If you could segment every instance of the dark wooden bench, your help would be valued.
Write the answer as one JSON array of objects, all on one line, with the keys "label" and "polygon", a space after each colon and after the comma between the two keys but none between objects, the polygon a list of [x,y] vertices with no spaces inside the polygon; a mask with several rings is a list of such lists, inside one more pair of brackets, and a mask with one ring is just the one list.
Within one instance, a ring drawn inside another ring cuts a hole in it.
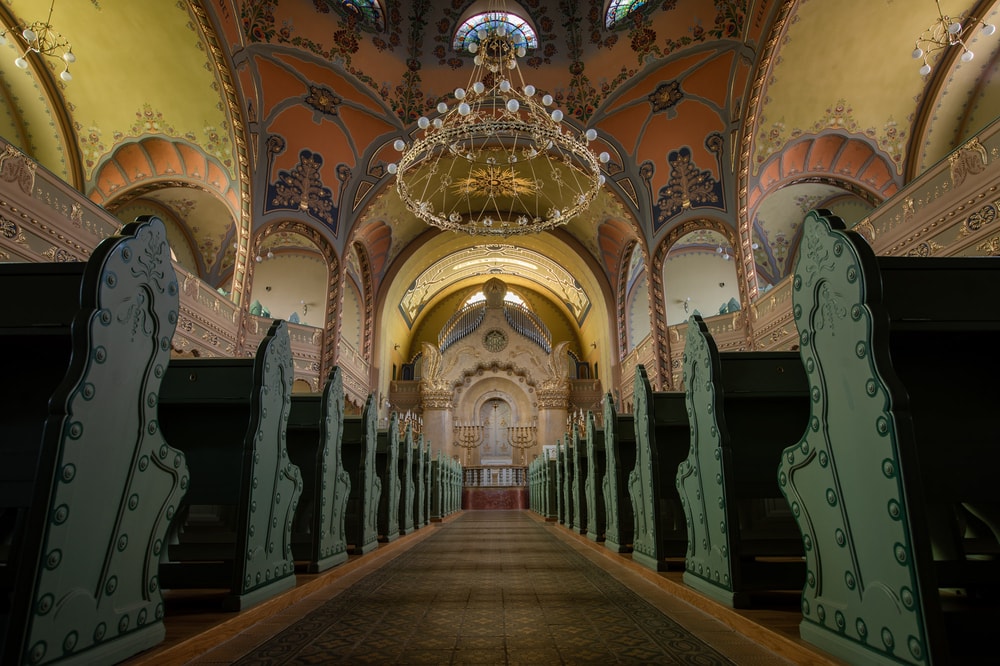
[{"label": "dark wooden bench", "polygon": [[587,411],[585,444],[587,467],[585,482],[585,492],[587,512],[586,531],[588,539],[596,542],[605,541],[606,521],[606,512],[603,489],[604,476],[606,468],[605,433],[604,429],[597,428],[593,412]]},{"label": "dark wooden bench", "polygon": [[459,511],[462,509],[462,500],[463,478],[462,465],[457,459],[449,458],[445,458],[446,466],[445,464],[446,474],[444,480],[445,516],[450,515]]},{"label": "dark wooden bench", "polygon": [[373,396],[368,396],[360,416],[343,417],[342,459],[350,480],[350,492],[345,513],[345,537],[348,548],[356,555],[361,555],[375,550],[378,546],[377,516],[382,487],[376,468],[377,412]]},{"label": "dark wooden bench", "polygon": [[0,263],[5,306],[0,313],[0,333],[6,346],[0,410],[0,663],[40,663],[65,658],[91,663],[115,663],[159,643],[164,639],[164,608],[156,570],[168,524],[189,482],[185,456],[168,445],[157,425],[157,397],[178,315],[178,288],[162,221],[146,216],[99,244],[87,262],[44,264]]},{"label": "dark wooden bench", "polygon": [[578,534],[586,535],[588,526],[587,520],[588,516],[586,490],[586,485],[589,466],[587,455],[587,447],[584,428],[581,424],[574,424],[570,436],[570,456],[572,464],[572,472],[570,494],[570,500],[572,507],[572,518],[571,529]]},{"label": "dark wooden bench", "polygon": [[634,519],[632,559],[658,572],[683,567],[683,558],[687,551],[688,533],[684,510],[676,483],[677,470],[680,463],[688,455],[691,437],[684,392],[653,392],[644,367],[640,364],[636,369],[634,389],[635,411],[633,424],[635,440],[635,462],[628,478],[628,489]]},{"label": "dark wooden bench", "polygon": [[378,518],[377,523],[378,537],[381,542],[391,542],[399,537],[399,522],[401,489],[399,455],[398,413],[393,412],[390,416],[387,429],[378,429],[376,437],[375,467],[381,483],[381,494],[378,504]]},{"label": "dark wooden bench", "polygon": [[688,536],[684,583],[732,607],[749,607],[755,592],[799,589],[805,579],[802,538],[777,482],[777,470],[783,450],[802,436],[809,419],[809,395],[807,379],[797,352],[719,352],[701,317],[695,314],[689,321],[684,354],[684,377],[691,434],[690,454],[677,470],[677,485],[685,508]]},{"label": "dark wooden bench", "polygon": [[303,486],[300,469],[288,459],[286,434],[294,372],[286,322],[275,321],[260,344],[254,358],[175,359],[170,362],[162,382],[159,404],[160,424],[165,437],[183,449],[192,472],[189,490],[171,523],[170,538],[158,568],[162,588],[212,588],[228,590],[222,604],[226,610],[242,610],[295,586],[295,568],[291,545],[292,520]]},{"label": "dark wooden bench", "polygon": [[443,453],[439,451],[437,456],[430,461],[430,520],[433,522],[440,522],[443,517],[443,494],[442,490],[443,466]]},{"label": "dark wooden bench", "polygon": [[340,369],[335,366],[329,376],[322,394],[293,394],[287,429],[287,447],[291,461],[299,467],[303,478],[303,491],[295,517],[292,535],[292,549],[295,560],[303,564],[309,573],[322,572],[348,559],[345,526],[345,513],[351,485],[350,477],[343,464],[342,455],[344,399]]},{"label": "dark wooden bench", "polygon": [[812,394],[812,414],[801,440],[785,450],[778,476],[802,530],[808,571],[803,588],[801,637],[847,660],[923,664],[996,662],[995,630],[1000,622],[1000,522],[998,406],[1000,402],[1000,357],[994,352],[1000,333],[1000,261],[996,258],[876,257],[866,241],[825,210],[808,214],[793,283],[793,309],[800,335],[801,353]]},{"label": "dark wooden bench", "polygon": [[615,552],[621,553],[630,552],[632,548],[634,529],[634,515],[630,498],[628,494],[628,478],[635,466],[636,454],[635,428],[633,414],[617,414],[612,396],[608,392],[603,402],[605,462],[606,466],[602,486],[606,517],[605,536],[605,547]]},{"label": "dark wooden bench", "polygon": [[557,522],[564,525],[568,524],[567,519],[566,493],[565,489],[566,485],[565,481],[566,477],[565,456],[564,448],[561,444],[557,444],[555,456],[555,489],[557,513]]},{"label": "dark wooden bench", "polygon": [[416,479],[414,473],[414,464],[416,456],[414,454],[414,441],[412,429],[407,423],[401,437],[402,441],[398,442],[398,473],[400,481],[401,491],[400,501],[398,507],[398,518],[397,522],[399,535],[407,535],[413,533],[416,528],[414,517],[416,496]]},{"label": "dark wooden bench", "polygon": [[571,433],[564,433],[563,442],[560,448],[561,468],[562,472],[561,489],[563,509],[563,525],[572,530],[575,518],[575,512],[578,508],[573,499],[573,494],[575,471],[575,454],[571,443],[573,438]]},{"label": "dark wooden bench", "polygon": [[415,481],[415,496],[413,517],[414,528],[419,529],[427,524],[426,500],[428,488],[426,478],[426,462],[427,454],[424,443],[424,438],[422,434],[415,435],[413,454],[413,477]]}]

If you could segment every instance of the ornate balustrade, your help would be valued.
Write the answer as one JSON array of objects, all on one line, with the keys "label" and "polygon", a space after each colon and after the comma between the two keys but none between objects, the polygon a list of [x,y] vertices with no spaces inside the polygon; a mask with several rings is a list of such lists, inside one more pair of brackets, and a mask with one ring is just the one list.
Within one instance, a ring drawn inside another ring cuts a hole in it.
[{"label": "ornate balustrade", "polygon": [[527,485],[527,466],[464,466],[462,470],[463,487],[521,487]]}]

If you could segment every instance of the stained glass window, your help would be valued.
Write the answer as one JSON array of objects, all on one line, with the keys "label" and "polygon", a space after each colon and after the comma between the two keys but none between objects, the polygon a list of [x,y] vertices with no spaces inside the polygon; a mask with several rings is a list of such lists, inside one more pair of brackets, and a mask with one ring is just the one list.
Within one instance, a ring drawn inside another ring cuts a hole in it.
[{"label": "stained glass window", "polygon": [[606,27],[610,28],[613,27],[632,13],[647,4],[647,0],[611,0],[608,7],[605,19]]},{"label": "stained glass window", "polygon": [[384,13],[378,0],[340,0],[342,6],[347,13],[356,17],[360,23],[377,31],[383,31],[385,28]]},{"label": "stained glass window", "polygon": [[[504,296],[504,301],[514,303],[525,307],[529,307],[522,297],[517,294],[510,291],[507,291]],[[487,300],[486,299],[484,292],[480,291],[468,298],[463,307]]]},{"label": "stained glass window", "polygon": [[501,25],[505,25],[508,33],[512,37],[515,48],[522,46],[528,49],[533,49],[538,47],[537,36],[529,23],[518,15],[506,12],[485,12],[471,17],[460,25],[455,36],[453,47],[456,51],[467,51],[470,44],[479,42],[478,31],[481,29],[494,30]]}]

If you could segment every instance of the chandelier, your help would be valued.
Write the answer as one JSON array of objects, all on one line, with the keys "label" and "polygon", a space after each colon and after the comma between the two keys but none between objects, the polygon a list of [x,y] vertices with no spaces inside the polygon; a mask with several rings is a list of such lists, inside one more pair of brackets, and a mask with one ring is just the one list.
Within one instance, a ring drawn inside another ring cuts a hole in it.
[{"label": "chandelier", "polygon": [[[18,43],[21,53],[14,61],[15,65],[25,71],[29,65],[27,58],[30,53],[34,53],[60,61],[63,68],[60,77],[65,83],[73,79],[69,71],[69,66],[76,62],[76,56],[72,52],[70,43],[65,39],[52,27],[51,20],[55,0],[51,1],[47,19],[43,21],[35,21],[17,26],[11,31],[21,39],[15,41],[23,42],[23,46]],[[0,46],[6,43],[7,31],[3,29],[0,33]]]},{"label": "chandelier", "polygon": [[967,63],[974,59],[974,52],[968,48],[968,41],[974,29],[978,26],[982,26],[982,35],[987,36],[993,35],[996,29],[995,25],[986,23],[977,17],[968,17],[963,14],[954,18],[944,14],[940,5],[940,0],[935,0],[938,12],[938,18],[917,39],[911,56],[916,60],[923,59],[923,64],[919,71],[922,76],[928,75],[932,69],[928,59],[933,54],[943,49],[953,46],[960,46],[962,51],[961,61]]},{"label": "chandelier", "polygon": [[[589,207],[605,180],[600,167],[610,159],[606,151],[597,156],[588,145],[598,137],[594,128],[581,133],[563,123],[563,111],[551,108],[554,99],[524,81],[516,60],[526,55],[526,47],[517,44],[503,19],[477,31],[478,43],[472,42],[467,49],[474,55],[474,68],[467,87],[454,90],[454,103],[439,102],[435,118],[420,117],[417,124],[423,135],[409,143],[399,139],[393,145],[402,154],[398,163],[388,165],[388,173],[396,175],[396,189],[405,206],[420,219],[442,229],[484,236],[506,236],[539,232],[565,224]],[[508,16],[502,9],[491,12],[491,16]]]}]

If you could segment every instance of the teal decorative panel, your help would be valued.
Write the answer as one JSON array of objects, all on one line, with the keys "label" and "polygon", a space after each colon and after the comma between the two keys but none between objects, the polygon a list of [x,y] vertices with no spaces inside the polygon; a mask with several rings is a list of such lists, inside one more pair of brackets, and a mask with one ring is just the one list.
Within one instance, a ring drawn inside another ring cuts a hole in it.
[{"label": "teal decorative panel", "polygon": [[566,496],[566,478],[565,454],[564,447],[560,444],[556,444],[556,451],[555,471],[556,485],[557,517],[559,524],[568,525],[567,517]]},{"label": "teal decorative panel", "polygon": [[[160,413],[164,434],[184,447],[192,472],[191,489],[171,525],[170,547],[160,566],[161,581],[164,588],[227,588],[229,592],[222,605],[229,610],[242,610],[295,585],[291,538],[293,518],[303,485],[300,469],[288,459],[286,436],[293,377],[291,352],[286,322],[275,321],[260,344],[254,359],[176,359],[171,361],[161,387]],[[191,517],[194,507],[216,507],[216,522]]]},{"label": "teal decorative panel", "polygon": [[358,555],[370,552],[378,547],[377,515],[383,485],[377,473],[376,464],[377,430],[377,413],[373,396],[369,396],[366,400],[361,417],[344,417],[342,452],[344,466],[350,478],[350,491],[345,516],[345,536],[347,544],[352,547],[354,553]]},{"label": "teal decorative panel", "polygon": [[669,568],[668,558],[679,558],[686,551],[687,535],[681,504],[674,483],[677,467],[689,449],[689,429],[684,394],[680,392],[653,392],[644,367],[637,365],[634,390],[635,410],[634,421],[635,443],[635,464],[628,478],[628,489],[634,518],[632,559],[651,569],[661,571]]},{"label": "teal decorative panel", "polygon": [[588,468],[586,443],[578,425],[574,424],[571,435],[570,459],[572,466],[571,499],[572,507],[572,530],[580,534],[587,534],[587,526],[586,483]]},{"label": "teal decorative panel", "polygon": [[346,561],[348,556],[345,528],[345,515],[351,485],[350,476],[344,466],[342,456],[344,395],[339,367],[334,366],[326,383],[322,394],[293,394],[287,434],[288,449],[292,462],[298,466],[303,476],[303,491],[293,526],[293,554],[298,561],[305,561],[308,572],[316,573]]},{"label": "teal decorative panel", "polygon": [[424,436],[421,434],[416,437],[413,449],[413,471],[415,482],[415,504],[413,514],[414,527],[418,529],[422,526],[426,524],[426,503],[425,501],[427,490],[425,467],[426,450],[424,446]]},{"label": "teal decorative panel", "polygon": [[997,658],[993,633],[1000,615],[998,543],[996,473],[1000,460],[994,415],[1000,396],[996,378],[1000,367],[993,349],[1000,330],[995,304],[1000,294],[996,258],[936,258],[876,257],[867,243],[826,210],[808,213],[793,283],[793,308],[812,397],[812,416],[802,440],[784,451],[778,478],[802,530],[808,571],[803,591],[801,637],[849,661],[892,664],[988,663]]},{"label": "teal decorative panel", "polygon": [[400,534],[404,535],[412,533],[416,528],[414,522],[414,506],[416,495],[416,480],[413,474],[413,435],[412,428],[407,424],[403,440],[399,443],[397,464],[401,488],[401,495],[398,510],[398,526]]},{"label": "teal decorative panel", "polygon": [[[167,444],[157,424],[157,399],[178,314],[178,288],[163,224],[158,218],[145,217],[98,245],[87,264],[3,264],[0,276],[6,287],[0,332],[8,346],[0,413],[0,477],[3,489],[3,509],[19,515],[18,529],[12,536],[4,574],[5,599],[2,662],[40,664],[67,659],[85,663],[116,663],[157,644],[164,638],[164,610],[157,570],[169,523],[190,481],[185,456]],[[21,309],[21,299],[35,302]]]},{"label": "teal decorative panel", "polygon": [[398,414],[394,411],[390,416],[387,430],[377,430],[376,467],[381,482],[382,492],[378,507],[378,531],[380,541],[386,542],[395,540],[399,535],[399,523],[400,503],[402,491],[401,485],[399,459],[399,439]]},{"label": "teal decorative panel", "polygon": [[585,485],[585,491],[587,510],[586,532],[588,539],[595,541],[604,541],[605,537],[606,521],[605,500],[603,491],[605,470],[605,451],[604,430],[597,428],[593,413],[588,411],[586,418],[586,430],[585,443],[588,468]]},{"label": "teal decorative panel", "polygon": [[566,433],[563,438],[562,451],[563,455],[562,459],[563,467],[563,500],[565,512],[565,524],[567,528],[572,529],[574,524],[577,519],[575,513],[578,510],[577,503],[574,499],[575,459],[575,453],[572,444],[573,437],[572,433]]},{"label": "teal decorative panel", "polygon": [[636,452],[634,420],[632,415],[618,415],[610,393],[604,396],[603,405],[605,457],[606,469],[602,485],[606,511],[605,547],[615,552],[629,552],[633,541],[634,519],[631,501],[628,495],[628,479],[635,466]]},{"label": "teal decorative panel", "polygon": [[690,318],[684,352],[684,375],[690,431],[690,453],[677,469],[676,484],[685,510],[688,535],[684,582],[721,602],[736,607],[748,607],[756,590],[796,589],[803,581],[802,540],[775,478],[783,448],[800,437],[808,422],[809,396],[804,372],[797,354],[786,352],[733,352],[720,354],[700,315]]}]

